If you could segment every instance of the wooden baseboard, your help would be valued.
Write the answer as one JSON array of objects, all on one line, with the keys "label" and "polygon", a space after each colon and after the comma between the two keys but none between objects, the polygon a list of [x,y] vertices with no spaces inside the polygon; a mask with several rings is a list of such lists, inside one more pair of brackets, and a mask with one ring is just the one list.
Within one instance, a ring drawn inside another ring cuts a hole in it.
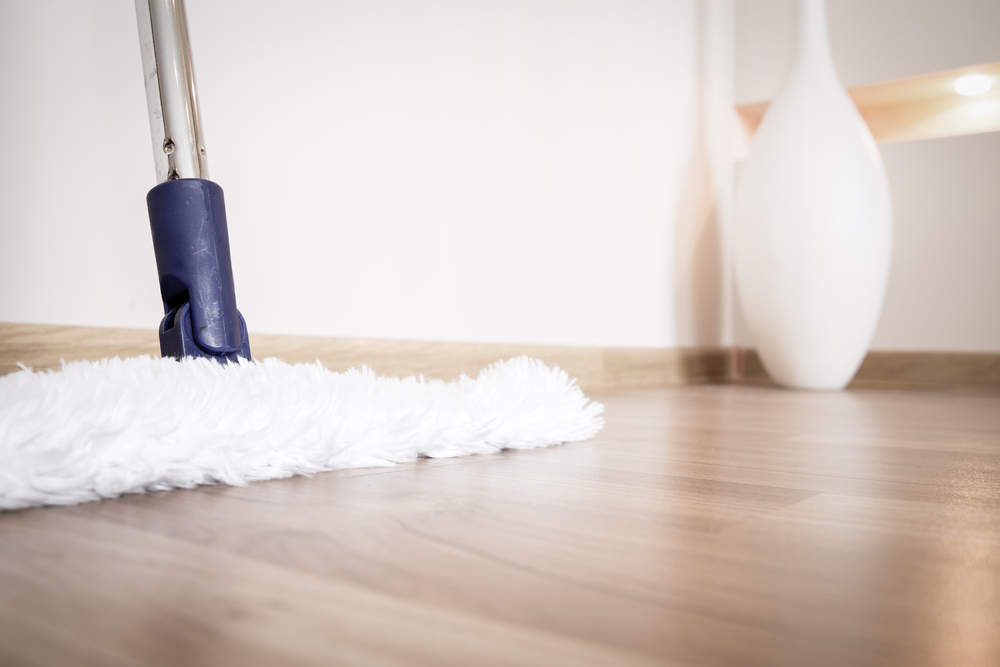
[{"label": "wooden baseboard", "polygon": [[473,377],[482,369],[498,360],[524,355],[540,359],[551,366],[558,366],[577,379],[578,385],[590,391],[623,387],[649,387],[729,381],[730,374],[729,351],[724,349],[656,348],[620,349],[508,344],[360,340],[314,337],[259,335],[250,339],[254,357],[277,357],[291,363],[320,361],[331,370],[343,370],[365,364],[384,374],[399,376],[422,374],[427,377],[451,380],[465,374]]},{"label": "wooden baseboard", "polygon": [[[274,335],[252,335],[251,347],[256,358],[277,357],[291,363],[319,362],[335,371],[367,364],[382,374],[398,376],[415,375],[450,380],[463,374],[475,376],[479,370],[500,359],[524,355],[535,357],[566,370],[587,391],[632,387],[648,387],[740,381],[752,385],[772,384],[755,351],[718,348],[613,348],[373,340]],[[58,368],[62,359],[70,360],[160,354],[155,330],[0,323],[0,375],[18,370],[17,362],[37,369]],[[1000,391],[1000,354],[984,354],[870,351],[850,388],[937,389],[961,388]]]},{"label": "wooden baseboard", "polygon": [[[730,350],[726,349],[664,348],[595,348],[532,345],[368,340],[276,335],[251,335],[251,348],[256,358],[277,357],[291,363],[311,363],[317,360],[330,369],[339,371],[365,364],[383,374],[397,376],[422,375],[451,381],[463,374],[473,376],[497,360],[524,355],[534,357],[563,369],[588,391],[625,387],[644,387],[727,382],[731,376]],[[0,323],[0,375],[18,370],[17,362],[36,369],[59,368],[60,360],[97,359],[116,356],[159,355],[158,339],[155,330],[120,329],[27,324]]]},{"label": "wooden baseboard", "polygon": [[[849,389],[966,389],[1000,391],[1000,353],[911,352],[869,351]],[[768,376],[758,354],[753,350],[741,350],[737,355],[736,368],[742,368],[742,382],[753,385],[775,385]]]},{"label": "wooden baseboard", "polygon": [[62,359],[69,361],[82,359],[93,360],[116,356],[123,357],[147,355],[159,355],[159,345],[156,330],[126,329],[11,323],[0,323],[0,374],[5,374],[18,370],[18,363],[38,370],[58,368]]}]

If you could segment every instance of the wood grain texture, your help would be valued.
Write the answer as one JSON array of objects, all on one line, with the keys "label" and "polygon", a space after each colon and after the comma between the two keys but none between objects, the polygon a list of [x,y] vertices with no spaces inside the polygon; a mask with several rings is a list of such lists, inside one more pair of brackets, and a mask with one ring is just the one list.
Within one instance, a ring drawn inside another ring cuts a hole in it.
[{"label": "wood grain texture", "polygon": [[[1000,63],[990,63],[850,88],[848,91],[877,142],[886,142],[934,138],[996,131],[1000,130]],[[955,91],[955,82],[961,77],[974,74],[988,75],[994,79],[994,85],[988,92],[975,96],[960,96]],[[769,102],[737,106],[737,114],[748,136],[752,135],[761,121]]]},{"label": "wood grain texture", "polygon": [[156,330],[104,328],[14,323],[0,323],[0,374],[5,374],[19,369],[18,363],[36,369],[60,368],[61,360],[71,361],[84,359],[93,360],[117,356],[122,357],[149,355],[159,356],[159,344]]},{"label": "wood grain texture", "polygon": [[[853,389],[908,389],[927,390],[956,389],[1000,392],[1000,354],[992,353],[893,352],[886,351],[869,351],[849,387]],[[755,385],[773,385],[759,356],[754,350],[743,350],[737,353],[737,360],[734,367],[742,368],[742,382]]]},{"label": "wood grain texture", "polygon": [[[482,369],[499,360],[524,355],[532,356],[565,370],[586,389],[669,385],[726,381],[730,376],[730,351],[723,349],[669,348],[636,348],[626,349],[497,344],[342,339],[338,338],[251,334],[251,350],[256,358],[276,357],[291,363],[312,363],[318,361],[331,370],[340,371],[366,364],[382,374],[393,376],[425,375],[430,378],[452,380],[464,373],[473,377]],[[45,325],[0,323],[0,374],[16,371],[18,362],[35,369],[58,368],[61,360],[98,359],[116,356],[159,355],[156,330],[112,329]]]},{"label": "wood grain texture", "polygon": [[607,428],[593,441],[544,449],[348,471],[250,485],[164,492],[76,506],[0,514],[0,665],[563,665],[997,665],[1000,656],[1000,396],[985,393],[864,391],[825,393],[730,385],[611,391],[598,396],[607,406]]},{"label": "wood grain texture", "polygon": [[[752,384],[772,384],[755,351],[688,348],[587,348],[548,346],[340,339],[319,337],[254,335],[250,342],[256,358],[276,357],[291,363],[320,363],[336,372],[365,364],[388,376],[424,375],[430,378],[453,380],[463,373],[472,376],[495,361],[521,355],[537,357],[570,373],[586,391],[634,387],[652,387],[742,381]],[[116,356],[159,355],[155,331],[43,325],[0,323],[0,374],[16,371],[18,362],[37,369],[58,368],[61,360],[98,359]],[[972,389],[1000,392],[1000,354],[885,352],[870,352],[850,387],[857,388]]]}]

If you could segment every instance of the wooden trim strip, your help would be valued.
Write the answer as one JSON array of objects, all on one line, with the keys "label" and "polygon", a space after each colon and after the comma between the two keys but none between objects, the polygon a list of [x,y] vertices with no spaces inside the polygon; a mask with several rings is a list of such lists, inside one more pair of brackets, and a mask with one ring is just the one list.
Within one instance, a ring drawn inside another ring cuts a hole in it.
[{"label": "wooden trim strip", "polygon": [[[655,387],[740,381],[753,385],[772,385],[755,350],[714,348],[610,348],[499,344],[369,340],[277,335],[253,335],[250,343],[256,358],[278,357],[290,363],[320,363],[337,372],[366,364],[382,374],[397,376],[421,375],[450,381],[464,374],[472,376],[495,361],[521,355],[533,356],[567,371],[587,392],[629,387]],[[36,369],[59,368],[61,359],[71,360],[160,354],[155,330],[0,323],[0,375],[18,370],[17,362]],[[850,388],[937,389],[959,388],[1000,391],[1000,353],[889,352],[875,351],[869,353]]]},{"label": "wooden trim strip", "polygon": [[[251,348],[256,358],[278,357],[290,363],[311,363],[317,361],[336,372],[366,364],[383,374],[395,376],[422,375],[429,378],[452,380],[463,374],[473,376],[497,360],[527,355],[564,369],[589,391],[622,387],[649,387],[729,381],[731,352],[725,349],[657,348],[603,348],[505,344],[344,339],[338,338],[251,334]],[[152,330],[122,329],[26,324],[0,323],[0,375],[18,370],[17,362],[36,369],[59,368],[60,360],[97,359],[116,356],[159,355],[157,333]]]},{"label": "wooden trim strip", "polygon": [[[870,351],[848,389],[913,389],[926,390],[963,389],[1000,391],[1000,353],[921,352]],[[741,350],[738,363],[742,368],[742,382],[753,385],[775,385],[768,376],[758,354],[753,350]]]},{"label": "wooden trim strip", "polygon": [[[1000,62],[938,72],[850,88],[849,92],[877,142],[905,141],[980,133],[1000,130]],[[993,78],[993,87],[982,95],[962,96],[955,92],[955,81],[966,75],[985,75]],[[769,102],[737,106],[737,114],[748,136],[752,136],[761,121]]]}]

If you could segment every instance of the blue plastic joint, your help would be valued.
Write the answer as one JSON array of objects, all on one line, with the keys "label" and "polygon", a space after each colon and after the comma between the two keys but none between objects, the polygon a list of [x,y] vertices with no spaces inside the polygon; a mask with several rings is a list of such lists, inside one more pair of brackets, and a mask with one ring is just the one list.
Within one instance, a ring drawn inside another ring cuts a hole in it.
[{"label": "blue plastic joint", "polygon": [[159,329],[161,354],[165,357],[208,357],[224,362],[251,358],[247,329],[242,316],[237,309],[223,191],[219,185],[204,179],[176,179],[159,184],[148,193],[147,202],[161,293],[165,314]]}]

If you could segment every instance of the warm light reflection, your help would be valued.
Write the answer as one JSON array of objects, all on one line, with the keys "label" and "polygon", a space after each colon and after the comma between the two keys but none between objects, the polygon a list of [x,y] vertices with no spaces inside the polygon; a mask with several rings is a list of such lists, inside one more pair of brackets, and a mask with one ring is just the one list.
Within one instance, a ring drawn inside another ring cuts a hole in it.
[{"label": "warm light reflection", "polygon": [[992,80],[989,76],[983,75],[969,75],[959,78],[955,83],[955,91],[960,95],[971,96],[983,94],[992,88]]}]

